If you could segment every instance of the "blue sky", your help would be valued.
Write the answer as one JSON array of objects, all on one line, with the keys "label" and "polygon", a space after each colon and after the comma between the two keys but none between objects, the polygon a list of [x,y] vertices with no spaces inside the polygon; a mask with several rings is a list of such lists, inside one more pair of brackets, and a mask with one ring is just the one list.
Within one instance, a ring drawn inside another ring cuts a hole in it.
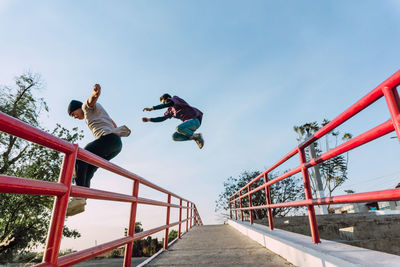
[{"label": "blue sky", "polygon": [[[223,188],[223,181],[230,176],[236,176],[245,170],[261,170],[270,166],[297,145],[294,125],[334,118],[392,74],[398,70],[400,34],[400,4],[396,1],[121,1],[15,1],[1,0],[0,5],[0,85],[11,85],[14,77],[27,70],[40,73],[46,85],[42,93],[50,106],[50,113],[42,118],[43,124],[52,129],[57,121],[67,128],[78,126],[85,131],[85,139],[80,142],[81,147],[94,139],[83,121],[73,120],[67,116],[66,107],[71,99],[85,100],[90,94],[93,83],[101,83],[103,90],[99,101],[118,125],[127,124],[133,131],[132,136],[123,140],[123,151],[112,161],[131,171],[196,203],[204,222],[209,224],[222,222],[214,211],[214,203]],[[391,188],[399,182],[398,141],[387,136],[350,153],[349,180],[336,194],[342,194],[344,189],[352,189],[359,192]],[[120,237],[127,223],[129,206],[121,204],[89,200],[86,213],[68,219],[67,224],[80,230],[84,234],[80,241],[64,240],[62,247],[80,249]],[[159,116],[162,112],[143,113],[142,109],[159,103],[159,96],[166,92],[179,96],[204,112],[203,124],[199,130],[205,138],[205,147],[201,152],[193,142],[177,143],[170,139],[179,120],[171,120],[158,124],[143,124],[140,119],[143,115]],[[384,101],[380,101],[339,129],[356,135],[390,118]],[[132,183],[100,169],[92,181],[92,187],[130,194]],[[140,206],[138,218],[146,229],[164,224],[165,209]],[[166,200],[165,196],[140,187],[143,196]],[[297,166],[298,160],[294,159],[279,170]]]}]

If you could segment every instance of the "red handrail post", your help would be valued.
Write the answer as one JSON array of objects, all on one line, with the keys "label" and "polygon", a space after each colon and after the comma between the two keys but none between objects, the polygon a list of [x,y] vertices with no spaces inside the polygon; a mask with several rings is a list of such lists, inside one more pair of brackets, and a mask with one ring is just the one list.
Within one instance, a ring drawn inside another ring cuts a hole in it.
[{"label": "red handrail post", "polygon": [[393,88],[385,87],[382,90],[386,100],[391,116],[391,120],[396,131],[399,142],[400,142],[400,115],[399,117],[400,111],[400,101],[398,92],[396,87]]},{"label": "red handrail post", "polygon": [[192,224],[193,209],[193,203],[191,203],[190,208],[190,227],[191,229],[193,225]]},{"label": "red handrail post", "polygon": [[[137,201],[131,203],[130,219],[129,221],[128,236],[133,237],[134,237],[135,232],[135,228],[137,209]],[[133,241],[131,241],[125,246],[124,261],[124,267],[129,267],[131,266],[131,262],[133,246]],[[137,180],[135,180],[133,186],[133,191],[132,196],[136,198],[136,201],[138,197],[139,183],[141,183]]]},{"label": "red handrail post", "polygon": [[68,202],[69,196],[71,189],[72,176],[74,172],[75,164],[76,159],[78,151],[78,145],[74,144],[74,152],[64,155],[63,161],[61,169],[60,176],[58,182],[68,186],[68,190],[64,195],[54,198],[53,212],[51,217],[51,221],[48,234],[47,235],[47,239],[45,251],[43,257],[43,262],[48,263],[54,266],[57,265],[58,255],[60,248],[62,235],[64,226],[65,216],[67,212]]},{"label": "red handrail post", "polygon": [[[235,215],[235,219],[236,221],[238,216],[237,211],[237,206],[236,202],[238,201],[234,200]],[[234,194],[234,198],[235,200],[235,196]]]},{"label": "red handrail post", "polygon": [[[240,205],[240,210],[241,208],[240,212],[241,216],[241,221],[244,221],[243,215],[242,204],[242,199],[241,197],[239,201]],[[240,190],[239,194],[239,198],[240,197],[242,193]]]},{"label": "red handrail post", "polygon": [[231,202],[229,199],[229,207],[230,215],[230,219],[234,218],[233,217],[232,210]]},{"label": "red handrail post", "polygon": [[[253,213],[252,209],[249,210],[250,220],[250,224],[253,224]],[[252,208],[252,197],[250,193],[249,196],[249,207]],[[252,185],[248,185],[248,192],[250,192],[251,186]]]},{"label": "red handrail post", "polygon": [[198,214],[199,215],[197,212],[197,208],[195,203],[193,207],[194,207],[194,225],[199,225],[199,221],[198,216],[199,218]]},{"label": "red handrail post", "polygon": [[[303,182],[305,190],[305,194],[306,200],[311,200],[313,199],[309,177],[308,169],[305,166],[306,159],[305,152],[304,148],[298,148],[299,155],[300,159],[301,167],[303,178]],[[309,220],[311,233],[312,237],[314,243],[319,243],[321,242],[319,236],[318,228],[316,218],[314,207],[313,205],[309,205],[307,206],[308,210]]]},{"label": "red handrail post", "polygon": [[[167,250],[168,248],[168,241],[169,231],[169,227],[167,227],[165,231],[164,248],[165,249]],[[170,206],[168,206],[167,209],[166,221],[166,225],[169,225],[170,221]],[[168,194],[168,204],[171,204],[171,194]]]},{"label": "red handrail post", "polygon": [[180,203],[179,214],[179,227],[178,236],[180,240],[181,237],[181,233],[182,217],[182,199],[180,199]]},{"label": "red handrail post", "polygon": [[187,207],[186,212],[187,216],[186,223],[186,232],[188,232],[189,217],[189,203],[187,200]]},{"label": "red handrail post", "polygon": [[[272,210],[271,208],[267,208],[267,212],[269,225],[270,230],[273,230],[274,228],[273,218],[272,214]],[[266,186],[265,190],[266,200],[267,205],[269,205],[271,204],[270,187],[271,186]],[[264,176],[264,183],[265,185],[268,181],[268,173],[265,173]]]}]

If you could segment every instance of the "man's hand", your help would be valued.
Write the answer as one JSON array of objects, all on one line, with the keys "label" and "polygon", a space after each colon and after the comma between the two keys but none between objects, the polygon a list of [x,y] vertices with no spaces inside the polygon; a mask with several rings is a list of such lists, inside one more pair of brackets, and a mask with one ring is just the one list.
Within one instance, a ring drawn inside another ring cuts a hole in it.
[{"label": "man's hand", "polygon": [[95,84],[93,87],[93,90],[94,96],[98,98],[100,96],[101,90],[101,86],[99,84]]},{"label": "man's hand", "polygon": [[153,111],[155,109],[151,108],[145,108],[144,107],[143,112],[146,111]]},{"label": "man's hand", "polygon": [[151,120],[149,118],[143,117],[142,120],[144,122],[148,122]]},{"label": "man's hand", "polygon": [[90,107],[94,107],[101,92],[101,86],[99,84],[95,84],[93,87],[93,91],[91,95],[88,100],[88,104]]}]

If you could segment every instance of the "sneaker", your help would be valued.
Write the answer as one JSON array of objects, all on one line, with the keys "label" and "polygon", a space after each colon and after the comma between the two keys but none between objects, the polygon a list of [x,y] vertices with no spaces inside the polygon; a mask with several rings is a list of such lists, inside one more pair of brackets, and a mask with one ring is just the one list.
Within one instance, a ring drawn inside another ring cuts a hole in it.
[{"label": "sneaker", "polygon": [[193,139],[194,139],[200,149],[202,149],[202,148],[204,145],[204,139],[203,139],[201,134],[199,133],[200,134],[195,134]]},{"label": "sneaker", "polygon": [[77,197],[72,197],[68,204],[67,212],[66,216],[73,216],[82,212],[85,210],[86,200],[85,198]]}]

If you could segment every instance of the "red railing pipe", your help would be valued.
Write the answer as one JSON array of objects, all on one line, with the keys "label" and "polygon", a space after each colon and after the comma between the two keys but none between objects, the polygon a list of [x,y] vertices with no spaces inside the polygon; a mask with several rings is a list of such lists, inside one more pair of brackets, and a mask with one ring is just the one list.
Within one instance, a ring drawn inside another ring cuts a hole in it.
[{"label": "red railing pipe", "polygon": [[256,206],[251,207],[253,208],[242,208],[242,210],[250,210],[274,208],[291,207],[305,206],[312,205],[324,205],[354,203],[372,202],[383,201],[396,201],[400,200],[400,189],[389,189],[387,190],[373,191],[371,192],[357,193],[345,195],[320,198],[308,200],[301,200],[282,203],[271,204]]},{"label": "red railing pipe", "polygon": [[[128,236],[133,238],[134,238],[135,232],[136,217],[137,211],[137,206],[138,202],[136,201],[131,203],[130,217],[129,221]],[[124,267],[129,267],[131,266],[131,262],[133,246],[133,240],[132,242],[128,242],[125,247],[124,264],[123,262]],[[137,199],[138,198],[139,190],[139,181],[134,181],[133,188],[132,197]]]},{"label": "red railing pipe", "polygon": [[[241,209],[243,207],[242,202],[242,198],[240,198],[239,203]],[[242,210],[240,211],[241,215],[241,221],[244,221],[243,215],[243,211]],[[239,197],[241,194],[241,192],[239,192]]]},{"label": "red railing pipe", "polygon": [[[189,201],[175,194],[156,185],[141,177],[74,145],[33,127],[25,123],[0,112],[0,131],[1,131],[60,152],[65,153],[58,183],[36,180],[25,178],[0,175],[0,193],[56,196],[53,208],[51,222],[49,227],[45,251],[43,258],[43,263],[37,266],[69,266],[91,258],[122,245],[126,245],[124,262],[124,266],[130,266],[133,242],[164,229],[168,232],[170,227],[186,222],[188,227],[189,220],[196,219],[196,224],[203,224],[196,208],[195,213],[196,218],[189,217],[189,208],[192,213],[195,206],[189,207]],[[58,258],[68,201],[70,196],[125,202],[131,202],[131,209],[128,232],[128,237],[121,238],[104,244]],[[77,159],[87,162],[133,180],[134,182],[132,195],[127,195],[78,186],[71,186],[73,170]],[[134,232],[138,204],[161,206],[167,207],[167,220],[166,225],[136,234]],[[168,195],[168,202],[164,202],[138,197],[138,189],[140,183]],[[187,218],[182,221],[181,215],[178,222],[169,224],[169,212],[171,208],[187,209]],[[180,205],[171,204],[170,200],[172,196],[180,198]],[[182,206],[182,201],[187,201],[187,207]],[[166,240],[168,247],[168,236]]]},{"label": "red railing pipe", "polygon": [[[253,211],[251,210],[249,210],[250,220],[250,224],[253,224]],[[252,197],[250,193],[249,195],[249,206],[251,209],[252,205]],[[248,192],[250,191],[251,185],[248,185]]]},{"label": "red railing pipe", "polygon": [[[273,217],[272,210],[273,209],[269,208],[267,209],[267,213],[269,225],[270,230],[273,230],[274,228]],[[267,185],[265,188],[266,201],[267,205],[270,205],[271,203],[270,186]],[[268,184],[268,173],[265,173],[264,176],[264,184]]]},{"label": "red railing pipe", "polygon": [[383,89],[383,93],[385,97],[391,116],[391,119],[398,137],[399,143],[400,141],[400,116],[399,118],[400,110],[400,102],[399,95],[397,89],[398,88],[394,88],[384,87]]},{"label": "red railing pipe", "polygon": [[[311,185],[310,183],[308,170],[304,165],[306,158],[304,149],[299,148],[299,153],[300,161],[303,167],[302,168],[302,174],[305,193],[306,200],[312,200],[313,198],[311,190]],[[319,236],[318,229],[315,212],[314,207],[313,205],[308,205],[307,207],[308,211],[309,221],[312,238],[314,243],[319,243],[321,242]]]},{"label": "red railing pipe", "polygon": [[[253,210],[267,208],[270,228],[273,229],[271,209],[281,207],[307,206],[311,232],[314,243],[320,243],[314,208],[314,205],[320,205],[338,203],[346,203],[376,201],[384,201],[390,198],[393,200],[400,200],[399,191],[395,190],[388,190],[326,198],[313,199],[309,177],[308,168],[314,166],[351,150],[383,136],[395,130],[400,142],[400,100],[398,91],[396,87],[400,84],[400,71],[397,72],[330,122],[315,133],[268,169],[259,175],[232,195],[229,199],[229,207],[232,220],[232,212],[235,211],[235,220],[237,220],[237,211]],[[389,110],[391,116],[391,120],[387,121],[332,149],[315,158],[313,158],[306,162],[305,149],[316,141],[336,128],[383,96],[385,97]],[[290,177],[300,172],[302,173],[304,187],[306,199],[303,200],[271,204],[269,197],[269,187],[273,184]],[[272,180],[268,181],[267,174],[298,153],[300,160],[300,165]],[[242,202],[242,198],[249,196],[262,189],[266,189],[266,205],[256,206],[250,205],[246,208],[236,206],[236,200]],[[250,186],[262,176],[264,176],[264,184],[250,191]],[[240,193],[247,188],[247,192],[244,194]],[[234,205],[232,208],[232,201]]]},{"label": "red railing pipe", "polygon": [[[168,242],[169,232],[169,228],[166,228],[165,233],[164,245],[164,249],[168,249]],[[166,215],[166,225],[169,225],[170,219],[170,208],[168,205]],[[168,194],[167,202],[170,204],[171,202],[171,196],[172,195]]]},{"label": "red railing pipe", "polygon": [[[180,199],[180,206],[181,206],[179,210],[179,221],[181,222],[182,220],[182,199]],[[181,237],[181,228],[182,224],[181,223],[180,222],[179,227],[178,236],[180,240]]]},{"label": "red railing pipe", "polygon": [[67,154],[64,156],[59,179],[59,183],[63,184],[68,187],[67,192],[62,195],[55,198],[52,215],[50,226],[48,230],[47,240],[44,254],[43,258],[43,262],[49,263],[54,265],[57,263],[59,251],[60,247],[64,224],[71,186],[72,178],[76,159],[77,155],[77,150],[78,146],[74,144],[74,152]]},{"label": "red railing pipe", "polygon": [[188,232],[189,228],[188,229],[189,221],[189,202],[187,202],[187,206],[186,213],[187,217],[186,222],[186,232]]},{"label": "red railing pipe", "polygon": [[190,227],[191,229],[193,225],[192,224],[193,209],[193,203],[191,203],[190,207],[191,205],[190,214]]}]

